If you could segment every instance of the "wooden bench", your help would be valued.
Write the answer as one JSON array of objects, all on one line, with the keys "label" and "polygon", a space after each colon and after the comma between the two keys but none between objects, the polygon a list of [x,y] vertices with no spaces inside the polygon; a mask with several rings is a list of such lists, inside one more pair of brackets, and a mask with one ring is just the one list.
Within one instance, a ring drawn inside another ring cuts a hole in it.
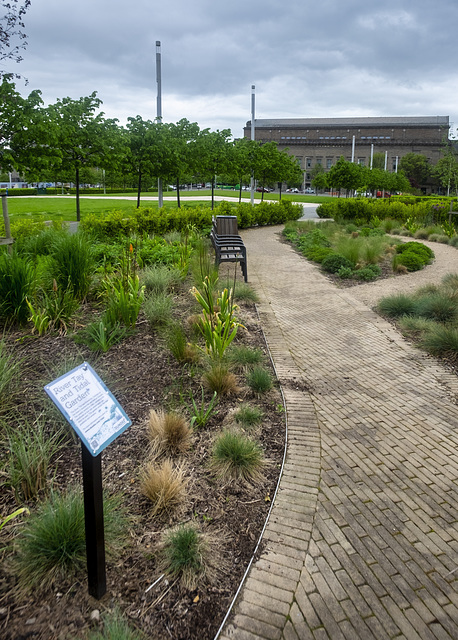
[{"label": "wooden bench", "polygon": [[239,262],[245,282],[247,282],[247,261],[246,248],[241,237],[238,234],[237,220],[236,216],[218,216],[212,218],[212,229],[210,234],[210,238],[215,252],[215,266],[227,262]]}]

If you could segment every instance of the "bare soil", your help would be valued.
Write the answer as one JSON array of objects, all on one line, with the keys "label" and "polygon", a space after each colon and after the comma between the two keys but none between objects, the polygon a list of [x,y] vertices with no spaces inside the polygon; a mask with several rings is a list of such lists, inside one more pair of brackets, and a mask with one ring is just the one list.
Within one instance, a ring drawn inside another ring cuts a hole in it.
[{"label": "bare soil", "polygon": [[[148,454],[145,424],[151,409],[180,409],[189,417],[190,393],[200,400],[203,367],[178,364],[168,349],[162,332],[151,332],[144,318],[140,317],[135,333],[105,353],[97,356],[84,345],[76,344],[71,336],[49,335],[39,338],[22,331],[8,332],[6,339],[15,357],[22,359],[20,389],[13,412],[7,418],[12,423],[45,412],[51,429],[62,419],[43,391],[44,385],[83,361],[89,362],[117,398],[132,421],[132,425],[102,453],[104,491],[108,493],[122,493],[124,506],[133,519],[127,546],[116,560],[107,562],[107,592],[99,602],[88,595],[86,578],[84,574],[39,593],[19,594],[11,567],[15,538],[21,534],[26,518],[18,518],[0,532],[0,638],[7,640],[84,639],[89,631],[102,625],[97,612],[102,614],[116,605],[134,627],[144,632],[147,638],[181,640],[195,638],[203,640],[214,638],[254,551],[267,516],[278,479],[285,445],[284,415],[281,394],[277,386],[263,396],[256,396],[246,384],[243,372],[237,374],[239,389],[235,395],[219,398],[216,413],[205,428],[195,432],[193,445],[184,462],[189,483],[184,503],[176,510],[160,517],[151,515],[151,505],[139,491],[139,471]],[[252,485],[242,482],[218,480],[207,466],[215,434],[235,426],[233,415],[242,402],[260,407],[264,415],[261,427],[250,433],[262,444],[267,462],[262,483]],[[218,541],[220,571],[193,591],[189,591],[177,581],[162,577],[157,552],[161,533],[169,527],[192,520]],[[81,485],[81,444],[69,437],[63,450],[53,462],[48,484],[60,489],[76,484]],[[263,349],[265,366],[272,368],[254,304],[240,303],[239,316],[246,328],[239,331],[236,342]],[[18,507],[12,490],[7,484],[7,468],[3,464],[0,514],[4,517]],[[175,317],[183,321],[192,311],[193,298],[184,290],[176,294]],[[2,443],[1,460],[7,460],[6,445]],[[37,504],[32,501],[25,505],[34,510]],[[85,317],[93,312],[89,304]]]}]

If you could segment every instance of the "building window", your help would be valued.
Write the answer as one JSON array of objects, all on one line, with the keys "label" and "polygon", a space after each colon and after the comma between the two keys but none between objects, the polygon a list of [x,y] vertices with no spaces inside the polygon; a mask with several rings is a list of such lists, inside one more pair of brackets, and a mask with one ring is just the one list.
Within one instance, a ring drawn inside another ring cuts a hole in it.
[{"label": "building window", "polygon": [[358,165],[363,166],[365,166],[365,158],[358,158]]},{"label": "building window", "polygon": [[329,169],[331,168],[333,163],[333,159],[331,158],[327,158],[326,161],[326,168]]},{"label": "building window", "polygon": [[284,140],[285,138],[285,136],[281,136],[281,139]]},{"label": "building window", "polygon": [[306,160],[306,168],[311,168],[312,164],[312,159],[309,157],[307,157]]}]

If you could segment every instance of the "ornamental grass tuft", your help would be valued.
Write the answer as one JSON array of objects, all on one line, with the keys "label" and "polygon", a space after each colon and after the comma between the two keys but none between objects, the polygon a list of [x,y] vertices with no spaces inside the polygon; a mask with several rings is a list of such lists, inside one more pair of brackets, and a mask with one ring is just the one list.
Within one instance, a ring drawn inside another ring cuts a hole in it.
[{"label": "ornamental grass tuft", "polygon": [[[20,588],[25,591],[36,590],[40,591],[61,583],[83,571],[86,565],[86,553],[83,496],[81,492],[75,488],[71,488],[65,493],[53,492],[26,521],[16,541],[17,553],[14,559],[14,569]],[[106,550],[108,555],[115,555],[124,546],[126,535],[128,520],[121,506],[121,496],[112,496],[104,498],[104,523]]]},{"label": "ornamental grass tuft", "polygon": [[258,482],[262,480],[262,470],[265,464],[262,447],[253,440],[241,434],[230,431],[226,431],[219,435],[214,444],[212,454],[210,466],[217,475],[223,478],[227,478],[240,479],[252,482]]}]

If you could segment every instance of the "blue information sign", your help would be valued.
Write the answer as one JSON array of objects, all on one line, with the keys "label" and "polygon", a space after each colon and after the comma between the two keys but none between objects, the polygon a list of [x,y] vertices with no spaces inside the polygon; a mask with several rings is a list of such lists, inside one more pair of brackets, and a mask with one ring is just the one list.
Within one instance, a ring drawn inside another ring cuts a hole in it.
[{"label": "blue information sign", "polygon": [[131,421],[113,395],[88,363],[84,362],[79,366],[45,386],[45,391],[65,417],[92,455],[96,456],[109,444],[115,439],[130,425]]}]

